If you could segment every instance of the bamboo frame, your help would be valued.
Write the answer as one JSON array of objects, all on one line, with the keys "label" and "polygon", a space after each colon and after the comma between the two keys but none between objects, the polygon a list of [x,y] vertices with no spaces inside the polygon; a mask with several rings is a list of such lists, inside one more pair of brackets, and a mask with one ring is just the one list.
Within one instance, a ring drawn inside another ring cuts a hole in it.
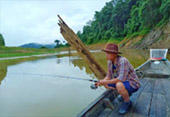
[{"label": "bamboo frame", "polygon": [[58,14],[59,21],[58,25],[60,26],[60,31],[63,36],[68,43],[76,50],[77,50],[77,51],[83,59],[88,65],[89,67],[95,75],[97,78],[102,79],[106,76],[106,73],[103,68],[99,65],[95,59],[91,54],[89,51],[82,42],[79,38],[74,32],[62,19]]}]

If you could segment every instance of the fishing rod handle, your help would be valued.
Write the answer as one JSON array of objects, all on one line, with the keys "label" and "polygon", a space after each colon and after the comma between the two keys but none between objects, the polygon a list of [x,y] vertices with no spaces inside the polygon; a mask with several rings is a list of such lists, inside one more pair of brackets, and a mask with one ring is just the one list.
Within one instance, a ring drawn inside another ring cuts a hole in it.
[{"label": "fishing rod handle", "polygon": [[97,89],[99,87],[97,85],[93,84],[89,87],[92,89]]},{"label": "fishing rod handle", "polygon": [[89,81],[96,82],[94,83],[99,82],[98,80],[94,80],[90,79]]}]

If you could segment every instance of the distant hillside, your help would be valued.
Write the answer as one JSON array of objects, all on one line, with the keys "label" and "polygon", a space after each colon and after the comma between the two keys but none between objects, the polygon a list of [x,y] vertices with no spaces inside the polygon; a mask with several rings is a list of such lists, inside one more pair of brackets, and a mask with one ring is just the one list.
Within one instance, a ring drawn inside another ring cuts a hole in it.
[{"label": "distant hillside", "polygon": [[45,44],[31,43],[27,43],[29,44],[25,44],[18,47],[29,48],[44,48],[42,47],[49,48],[55,48],[56,45],[54,44]]},{"label": "distant hillside", "polygon": [[[154,47],[160,46],[159,42],[163,42],[160,44],[167,44],[166,48],[170,48],[168,42],[169,44],[169,25],[168,21],[170,20],[170,0],[110,0],[110,2],[107,2],[104,7],[100,11],[96,11],[94,15],[94,18],[91,20],[84,26],[82,31],[78,31],[77,34],[79,36],[83,43],[87,44],[102,43],[117,43],[117,44],[121,43],[120,46],[124,46],[134,48],[148,48],[152,45]],[[158,42],[157,45],[153,43]]]},{"label": "distant hillside", "polygon": [[142,35],[130,38],[126,38],[118,44],[120,45],[118,46],[122,46],[128,48],[140,48],[144,49],[157,48],[165,48],[170,49],[170,20],[165,26],[161,27],[156,27],[156,28],[151,30],[148,34],[141,36]]}]

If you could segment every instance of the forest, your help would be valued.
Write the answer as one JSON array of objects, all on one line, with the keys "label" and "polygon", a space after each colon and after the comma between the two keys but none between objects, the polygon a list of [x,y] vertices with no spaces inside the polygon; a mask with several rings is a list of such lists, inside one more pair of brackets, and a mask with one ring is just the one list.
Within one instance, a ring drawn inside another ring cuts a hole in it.
[{"label": "forest", "polygon": [[131,38],[140,35],[145,35],[153,29],[157,27],[161,27],[168,23],[168,22],[170,18],[170,0],[110,0],[112,1],[106,3],[104,7],[100,11],[96,11],[93,19],[87,22],[82,31],[78,31],[77,34],[83,42],[83,43],[87,44],[102,43],[111,42],[118,43],[124,39],[125,38]]}]

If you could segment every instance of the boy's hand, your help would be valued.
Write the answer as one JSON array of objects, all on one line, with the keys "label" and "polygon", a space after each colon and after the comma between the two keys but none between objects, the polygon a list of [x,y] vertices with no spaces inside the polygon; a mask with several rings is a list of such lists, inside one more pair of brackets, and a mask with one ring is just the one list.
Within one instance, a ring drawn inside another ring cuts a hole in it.
[{"label": "boy's hand", "polygon": [[97,86],[104,85],[105,88],[113,90],[116,90],[116,88],[108,86],[106,83],[105,85],[106,81],[107,80],[100,80],[94,84]]},{"label": "boy's hand", "polygon": [[104,85],[105,81],[106,80],[100,80],[94,84],[97,86],[99,86]]},{"label": "boy's hand", "polygon": [[95,83],[96,86],[100,86],[100,81],[96,82]]}]

